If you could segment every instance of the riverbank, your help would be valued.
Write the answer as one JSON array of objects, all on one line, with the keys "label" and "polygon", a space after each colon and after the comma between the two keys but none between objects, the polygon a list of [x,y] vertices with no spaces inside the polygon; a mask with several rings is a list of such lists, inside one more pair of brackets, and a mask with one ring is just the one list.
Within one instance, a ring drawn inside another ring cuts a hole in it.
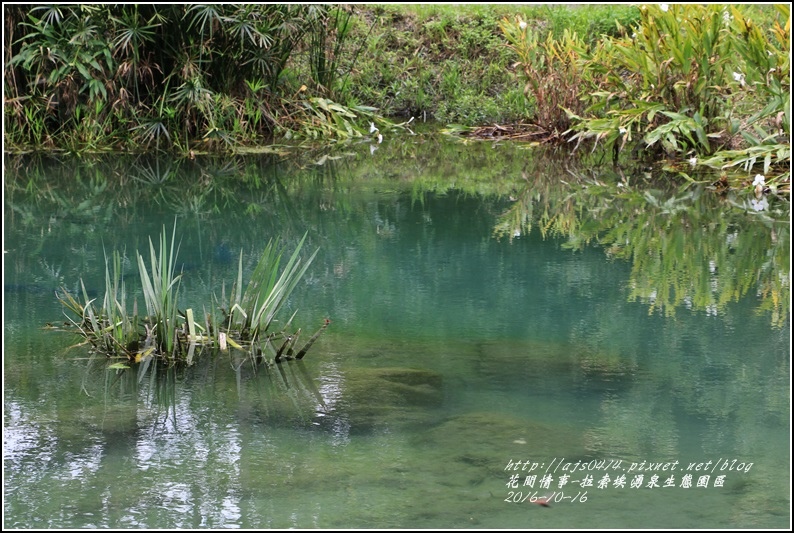
[{"label": "riverbank", "polygon": [[5,151],[127,152],[168,151],[186,156],[256,150],[278,143],[330,144],[368,137],[374,140],[406,127],[411,119],[435,120],[457,134],[478,126],[511,125],[510,135],[495,129],[502,138],[515,138],[524,126],[537,133],[533,141],[599,145],[611,153],[613,163],[636,157],[677,159],[674,170],[690,180],[687,165],[723,171],[743,170],[729,185],[758,186],[758,175],[774,190],[787,190],[790,172],[790,13],[787,5],[740,6],[656,5],[503,5],[495,4],[425,5],[373,4],[338,7],[326,5],[123,5],[49,7],[16,5],[6,9]]},{"label": "riverbank", "polygon": [[372,4],[338,10],[315,6],[61,6],[13,6],[5,11],[5,151],[56,150],[75,152],[104,151],[168,150],[179,152],[219,150],[297,140],[332,141],[365,134],[371,121],[380,126],[412,117],[466,125],[519,122],[533,112],[512,66],[515,60],[498,25],[502,17],[525,16],[541,34],[561,36],[566,29],[586,35],[616,34],[638,18],[636,6],[590,6],[572,10],[563,6],[479,4],[442,5]]}]

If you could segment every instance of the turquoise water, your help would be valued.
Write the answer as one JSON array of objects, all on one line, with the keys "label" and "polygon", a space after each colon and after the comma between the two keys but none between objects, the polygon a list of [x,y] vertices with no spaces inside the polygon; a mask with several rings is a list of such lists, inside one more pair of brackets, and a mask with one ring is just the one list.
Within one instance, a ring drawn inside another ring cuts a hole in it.
[{"label": "turquoise water", "polygon": [[[4,319],[4,528],[786,528],[790,523],[790,323],[788,306],[772,306],[768,294],[788,285],[788,241],[775,221],[710,203],[711,193],[690,199],[679,257],[653,278],[668,276],[679,285],[694,275],[685,269],[689,243],[714,255],[715,265],[703,265],[705,289],[694,287],[676,306],[659,304],[664,295],[645,292],[641,256],[622,258],[602,239],[571,247],[572,236],[543,229],[542,205],[563,209],[565,202],[544,204],[560,181],[561,159],[525,161],[529,156],[515,147],[418,142],[408,148],[357,146],[341,160],[132,161],[121,175],[113,164],[45,162],[9,165],[40,191],[37,197],[7,186],[5,210]],[[256,368],[227,354],[203,357],[190,368],[142,374],[109,370],[66,332],[41,328],[64,320],[52,290],[61,284],[74,289],[82,278],[89,293],[101,297],[104,290],[104,250],[123,250],[129,294],[140,291],[134,257],[176,220],[184,273],[182,296],[196,310],[232,285],[240,252],[248,274],[269,238],[281,235],[290,247],[307,231],[307,248],[319,254],[289,304],[296,324],[312,332],[328,317],[332,323],[303,361]],[[538,210],[505,236],[495,230],[508,212],[529,196]],[[677,231],[673,218],[639,236],[650,241]],[[582,231],[599,219],[592,205],[578,214]],[[743,279],[761,280],[734,298],[729,290]],[[726,224],[691,224],[705,213]],[[548,507],[531,503],[539,497],[552,499]]]}]

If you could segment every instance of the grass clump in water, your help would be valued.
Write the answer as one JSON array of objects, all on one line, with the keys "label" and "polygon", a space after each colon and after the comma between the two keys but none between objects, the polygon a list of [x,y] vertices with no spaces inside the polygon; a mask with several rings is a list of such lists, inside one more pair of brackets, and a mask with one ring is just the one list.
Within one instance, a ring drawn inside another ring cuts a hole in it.
[{"label": "grass clump in water", "polygon": [[150,260],[148,266],[142,254],[137,255],[146,310],[146,316],[140,316],[135,301],[132,313],[128,313],[125,286],[121,276],[121,261],[118,252],[112,253],[112,269],[108,264],[106,255],[106,293],[100,306],[95,298],[90,298],[82,283],[82,301],[63,288],[57,295],[66,312],[70,322],[95,352],[120,361],[113,365],[117,368],[129,368],[129,364],[158,360],[169,366],[192,364],[197,351],[235,349],[250,357],[256,364],[273,362],[279,363],[284,359],[302,359],[330,321],[326,320],[316,333],[298,350],[299,329],[293,333],[289,330],[294,314],[283,327],[274,328],[275,317],[306,272],[317,252],[304,261],[300,255],[306,236],[301,239],[284,268],[280,270],[284,249],[272,240],[268,243],[247,285],[243,291],[242,253],[236,282],[233,286],[228,308],[220,308],[223,318],[208,312],[201,323],[191,307],[180,311],[179,291],[182,275],[176,268],[178,249],[175,226],[169,243],[164,227],[160,239],[158,252],[150,239]]}]

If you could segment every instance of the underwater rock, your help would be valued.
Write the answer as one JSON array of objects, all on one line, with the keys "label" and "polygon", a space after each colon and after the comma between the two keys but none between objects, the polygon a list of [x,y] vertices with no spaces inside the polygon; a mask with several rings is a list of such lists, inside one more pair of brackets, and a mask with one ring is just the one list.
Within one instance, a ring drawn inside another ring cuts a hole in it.
[{"label": "underwater rock", "polygon": [[441,375],[429,370],[402,368],[359,368],[346,370],[341,397],[333,408],[333,417],[344,417],[353,432],[370,431],[379,427],[383,428],[409,424],[425,424],[435,420],[432,409],[440,406],[443,400]]},{"label": "underwater rock", "polygon": [[507,414],[495,412],[473,412],[454,417],[423,434],[416,443],[429,453],[438,455],[438,460],[433,463],[441,470],[435,474],[448,478],[451,483],[475,485],[488,481],[498,480],[505,475],[505,467],[509,461],[533,461],[549,463],[553,459],[568,458],[575,460],[586,456],[583,436],[572,428],[522,419]]},{"label": "underwater rock", "polygon": [[543,342],[520,342],[512,345],[508,343],[483,343],[477,346],[479,356],[474,369],[478,375],[508,387],[524,386],[539,394],[552,394],[557,390],[578,390],[582,396],[598,397],[613,394],[625,394],[636,385],[639,370],[632,358],[618,353],[596,350],[591,347],[563,342],[559,343]]},{"label": "underwater rock", "polygon": [[396,407],[401,406],[439,406],[442,399],[441,389],[442,385],[442,376],[434,371],[405,368],[358,368],[349,370],[345,374],[345,401],[352,405],[361,405],[365,404]]}]

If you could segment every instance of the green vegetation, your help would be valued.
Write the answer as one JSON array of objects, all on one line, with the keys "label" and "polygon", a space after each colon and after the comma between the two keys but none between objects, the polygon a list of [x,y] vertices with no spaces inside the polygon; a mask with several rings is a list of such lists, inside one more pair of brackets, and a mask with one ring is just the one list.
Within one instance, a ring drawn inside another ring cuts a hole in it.
[{"label": "green vegetation", "polygon": [[[610,258],[626,260],[632,265],[628,285],[628,300],[647,303],[649,313],[657,312],[673,317],[680,308],[696,309],[711,314],[723,313],[727,305],[754,293],[760,296],[758,312],[770,315],[772,325],[781,329],[788,321],[790,293],[789,272],[790,234],[786,207],[776,222],[770,217],[772,213],[756,209],[756,200],[731,197],[715,201],[715,195],[704,195],[702,188],[692,187],[688,190],[663,190],[657,182],[633,184],[613,172],[606,172],[593,179],[580,171],[567,179],[568,184],[537,177],[530,178],[514,195],[515,201],[500,216],[493,233],[498,238],[503,239],[538,231],[545,237],[566,238],[565,247],[581,252],[587,245],[598,244]],[[749,212],[759,220],[757,224],[745,227],[741,222]],[[765,257],[763,264],[758,264],[758,257]]]},{"label": "green vegetation", "polygon": [[[379,242],[403,231],[424,226],[400,221],[409,205],[421,206],[430,196],[449,195],[478,198],[476,214],[461,204],[460,218],[445,223],[466,224],[474,215],[493,228],[493,238],[504,240],[533,235],[564,239],[573,251],[597,245],[612,259],[631,265],[629,297],[647,304],[649,309],[669,316],[686,308],[701,312],[721,311],[737,300],[758,297],[758,311],[780,327],[789,315],[789,203],[784,196],[757,197],[733,190],[715,191],[708,178],[681,187],[671,186],[670,173],[629,172],[597,163],[605,154],[579,151],[572,157],[565,148],[520,148],[473,142],[470,147],[439,136],[422,136],[419,143],[383,143],[373,157],[361,157],[368,149],[367,145],[343,157],[305,151],[290,162],[274,156],[201,157],[164,162],[149,158],[88,158],[53,166],[49,160],[28,156],[6,167],[7,223],[23,238],[7,242],[7,249],[22,250],[34,260],[19,268],[26,276],[7,282],[22,285],[46,283],[48,291],[97,269],[103,245],[89,236],[101,234],[108,249],[150,248],[149,242],[129,243],[118,236],[132,231],[129,227],[144,211],[157,221],[179,216],[185,246],[204,252],[187,260],[211,266],[216,258],[205,243],[223,243],[228,250],[252,250],[243,257],[242,275],[252,279],[264,254],[260,234],[282,235],[282,242],[299,243],[308,229],[305,243],[322,250],[305,275],[330,292],[346,290],[344,272],[355,264],[378,261]],[[179,300],[206,301],[227,279],[244,288],[238,256],[227,251],[226,267],[215,266],[210,277],[181,284]],[[232,330],[244,330],[243,317],[266,316],[245,295],[228,289],[212,302],[221,325],[232,317]],[[128,287],[137,276],[138,257],[121,255],[120,261],[108,260],[110,284],[101,279],[86,279],[86,287],[119,286],[113,269],[122,269]],[[372,256],[352,257],[346,247],[331,244],[323,228],[334,227],[334,243],[356,238]],[[75,252],[53,258],[47,250],[61,248],[66,241]],[[71,293],[83,294],[82,286],[70,284]],[[112,225],[121,230],[110,235],[103,229]],[[147,232],[159,231],[153,220]],[[256,226],[257,232],[238,230]]]},{"label": "green vegetation", "polygon": [[415,117],[422,120],[432,118],[443,123],[475,126],[496,122],[503,124],[521,122],[533,113],[533,103],[524,98],[522,86],[516,85],[513,66],[515,60],[499,28],[501,18],[518,13],[528,19],[535,19],[543,38],[561,35],[565,27],[597,40],[601,35],[615,35],[640,15],[634,6],[585,6],[576,9],[560,6],[466,4],[456,5],[432,4],[362,6],[361,18],[375,23],[365,51],[360,55],[343,99],[375,106],[386,116]]},{"label": "green vegetation", "polygon": [[175,225],[170,244],[164,228],[161,234],[158,253],[150,239],[150,263],[148,267],[142,255],[138,254],[138,264],[147,315],[139,317],[136,300],[132,312],[128,312],[126,290],[122,279],[121,256],[117,251],[112,254],[112,276],[106,260],[105,295],[101,306],[95,305],[96,298],[90,298],[82,281],[82,302],[63,287],[57,295],[65,310],[71,313],[70,322],[96,353],[124,360],[113,364],[111,368],[129,368],[128,363],[143,363],[147,366],[155,359],[169,366],[177,364],[192,364],[197,349],[212,348],[227,352],[230,347],[237,350],[253,363],[269,363],[268,354],[277,364],[283,359],[302,359],[327,325],[328,321],[296,352],[300,331],[289,333],[292,318],[275,332],[275,317],[312,262],[317,251],[304,263],[299,254],[306,236],[299,243],[282,272],[279,267],[283,252],[273,240],[266,246],[247,286],[243,292],[243,261],[241,252],[238,279],[233,287],[229,308],[220,308],[224,315],[223,321],[208,311],[203,321],[198,320],[192,308],[180,311],[179,291],[182,274],[176,272],[178,248],[175,242],[176,230]]},{"label": "green vegetation", "polygon": [[764,178],[761,191],[788,192],[790,176],[790,13],[787,5],[553,5],[276,5],[119,5],[14,5],[6,8],[5,143],[10,151],[45,150],[168,150],[189,156],[210,151],[244,152],[277,142],[329,143],[369,138],[406,128],[409,120],[435,119],[461,133],[466,127],[499,124],[536,132],[536,140],[600,144],[613,152],[613,160],[677,158],[681,177],[689,179],[690,165],[730,173],[729,186],[746,187],[757,174]]},{"label": "green vegetation", "polygon": [[518,122],[531,111],[511,73],[512,58],[499,31],[499,18],[515,11],[544,20],[550,36],[558,33],[563,25],[591,35],[613,34],[637,16],[633,7],[591,7],[574,10],[560,7],[481,5],[452,6],[390,5],[161,5],[104,4],[98,5],[17,5],[5,7],[5,140],[7,151],[62,150],[72,151],[168,149],[181,153],[232,150],[284,140],[332,141],[367,136],[372,121],[384,132],[391,126],[385,117],[404,116],[474,125],[490,122]]},{"label": "green vegetation", "polygon": [[[275,135],[285,136],[312,122],[318,108],[331,117],[338,113],[348,117],[358,109],[320,105],[318,98],[333,98],[337,81],[349,65],[341,66],[350,15],[344,8],[327,5],[258,4],[254,5],[158,5],[107,4],[46,6],[16,5],[5,8],[6,35],[5,100],[6,144],[17,149],[64,149],[75,152],[105,149],[118,150],[165,148],[183,152],[227,149],[239,144],[265,144]],[[301,71],[302,61],[310,61],[312,67]]]},{"label": "green vegetation", "polygon": [[536,103],[536,124],[553,135],[579,143],[586,139],[601,142],[611,149],[616,163],[622,150],[631,149],[653,159],[665,155],[722,170],[740,166],[748,174],[757,162],[763,165],[762,186],[788,187],[790,176],[790,13],[788,5],[775,5],[766,30],[760,29],[754,12],[743,6],[642,4],[639,23],[619,37],[608,37],[588,44],[574,33],[566,31],[561,38],[548,37],[542,42],[533,28],[520,17],[502,20],[502,30],[519,58],[527,94]]}]

